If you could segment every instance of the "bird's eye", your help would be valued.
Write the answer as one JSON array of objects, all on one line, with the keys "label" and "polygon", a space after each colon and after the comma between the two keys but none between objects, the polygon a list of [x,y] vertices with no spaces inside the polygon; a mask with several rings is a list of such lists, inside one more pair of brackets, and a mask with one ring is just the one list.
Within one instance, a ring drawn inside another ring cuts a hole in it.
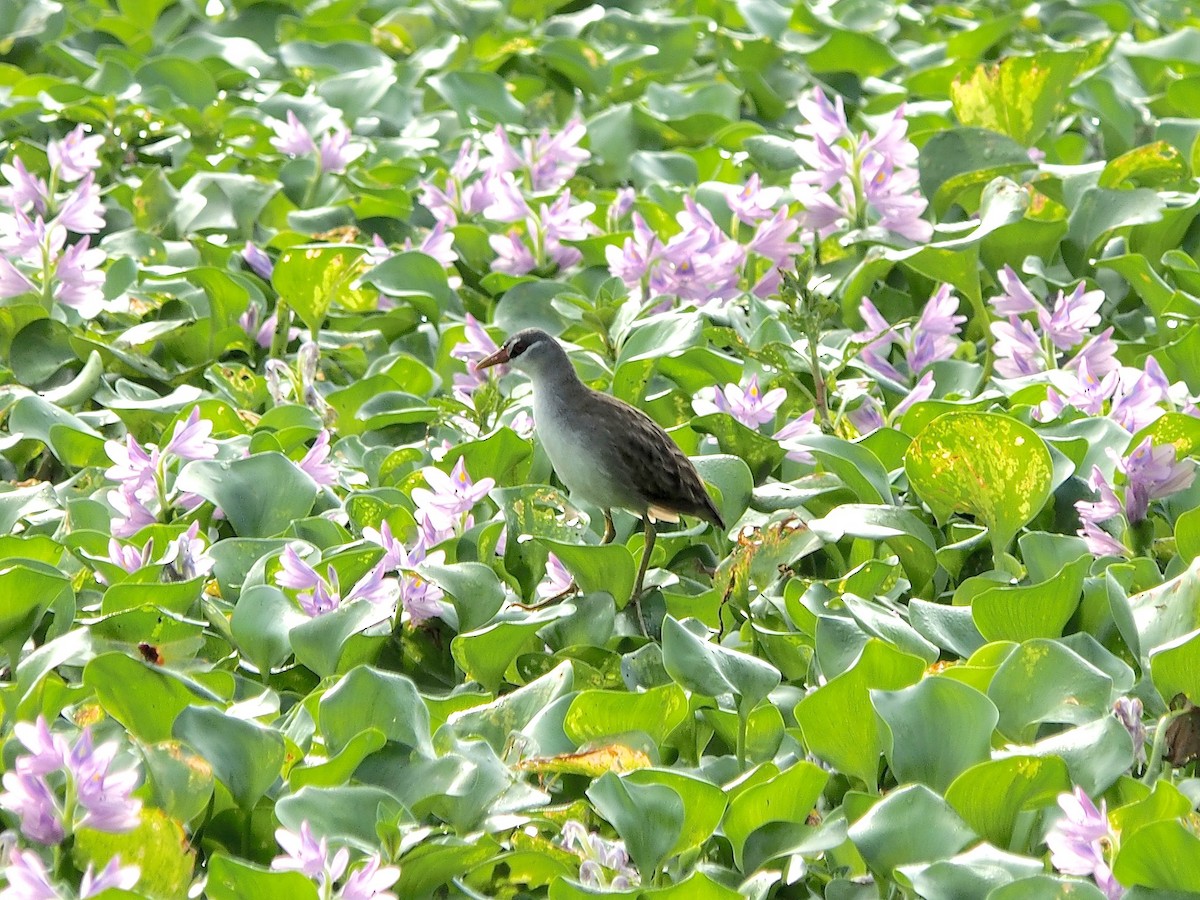
[{"label": "bird's eye", "polygon": [[510,359],[515,358],[524,353],[527,348],[527,344],[522,341],[515,341],[509,349],[509,355]]}]

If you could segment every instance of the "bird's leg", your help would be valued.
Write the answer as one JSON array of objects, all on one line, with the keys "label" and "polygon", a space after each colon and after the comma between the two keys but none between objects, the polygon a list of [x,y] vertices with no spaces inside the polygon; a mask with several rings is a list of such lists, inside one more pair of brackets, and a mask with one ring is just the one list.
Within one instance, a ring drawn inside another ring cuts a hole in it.
[{"label": "bird's leg", "polygon": [[656,538],[656,530],[654,522],[649,515],[644,515],[643,520],[645,535],[644,550],[635,585],[633,596],[638,622],[644,636],[649,636],[643,619],[640,601],[643,591],[643,584],[655,542]]},{"label": "bird's leg", "polygon": [[615,538],[615,528],[610,509],[603,510],[605,521],[605,529],[601,544],[608,544]]}]

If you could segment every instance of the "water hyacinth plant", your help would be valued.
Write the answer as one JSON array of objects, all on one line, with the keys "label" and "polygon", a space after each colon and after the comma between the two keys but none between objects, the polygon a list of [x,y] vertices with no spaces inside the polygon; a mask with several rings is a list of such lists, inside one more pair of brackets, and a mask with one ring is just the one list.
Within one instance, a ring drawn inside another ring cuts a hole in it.
[{"label": "water hyacinth plant", "polygon": [[[1200,895],[1195,778],[1200,752],[1200,484],[1200,223],[1195,11],[1179,4],[790,4],[733,0],[602,3],[60,3],[0,3],[0,110],[0,898],[234,898],[581,897],[1174,897]],[[639,484],[663,484],[663,455],[638,454],[633,426],[540,421],[521,365],[478,366],[525,328],[550,334],[583,384],[640,409],[692,462],[716,513],[643,527],[626,498],[571,494],[557,470],[607,441]],[[574,455],[547,452],[546,434],[574,442]]]}]

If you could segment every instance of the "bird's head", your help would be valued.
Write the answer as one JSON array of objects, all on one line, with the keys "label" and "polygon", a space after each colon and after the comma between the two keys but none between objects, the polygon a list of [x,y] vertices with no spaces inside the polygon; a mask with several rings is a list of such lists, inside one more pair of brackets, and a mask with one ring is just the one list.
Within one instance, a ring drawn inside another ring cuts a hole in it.
[{"label": "bird's head", "polygon": [[557,360],[565,357],[563,350],[554,338],[542,330],[530,328],[520,331],[510,336],[496,352],[478,362],[474,367],[477,371],[499,364],[508,364],[514,368],[529,375],[536,375],[548,367],[552,367]]}]

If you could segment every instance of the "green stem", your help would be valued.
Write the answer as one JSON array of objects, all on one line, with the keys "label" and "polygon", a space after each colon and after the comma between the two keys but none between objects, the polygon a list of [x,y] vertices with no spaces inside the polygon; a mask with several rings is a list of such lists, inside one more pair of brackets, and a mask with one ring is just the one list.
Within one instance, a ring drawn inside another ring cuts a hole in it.
[{"label": "green stem", "polygon": [[736,753],[739,769],[744,771],[746,767],[746,746],[748,723],[748,714],[743,714],[739,708],[738,715],[738,727]]},{"label": "green stem", "polygon": [[287,346],[291,322],[291,312],[285,300],[281,296],[276,306],[277,323],[272,339],[270,350],[270,357],[276,359],[281,359]]},{"label": "green stem", "polygon": [[1191,708],[1186,707],[1182,709],[1170,711],[1160,719],[1155,734],[1150,753],[1148,757],[1146,771],[1141,780],[1143,784],[1150,786],[1154,784],[1162,767],[1163,747],[1166,732],[1171,722],[1178,718],[1191,712]]}]

